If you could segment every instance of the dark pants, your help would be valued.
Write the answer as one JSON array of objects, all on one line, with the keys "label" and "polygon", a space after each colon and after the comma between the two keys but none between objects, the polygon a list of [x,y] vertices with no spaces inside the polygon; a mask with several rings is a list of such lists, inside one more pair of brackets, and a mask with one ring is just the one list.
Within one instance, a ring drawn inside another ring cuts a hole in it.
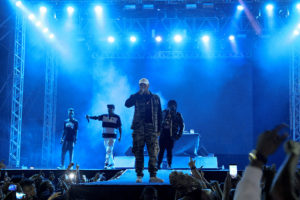
[{"label": "dark pants", "polygon": [[65,140],[63,143],[62,149],[61,160],[61,165],[64,166],[65,154],[66,156],[67,151],[69,151],[69,163],[71,163],[73,158],[73,152],[74,142],[72,141]]},{"label": "dark pants", "polygon": [[142,125],[139,128],[135,129],[132,135],[133,139],[133,145],[132,152],[134,153],[135,157],[135,170],[137,174],[137,176],[143,176],[144,162],[144,147],[146,143],[149,157],[148,167],[148,170],[150,174],[150,177],[155,177],[157,172],[157,155],[159,150],[158,143],[158,138],[157,133],[154,133],[154,128],[152,124],[148,124],[146,123]]},{"label": "dark pants", "polygon": [[159,139],[159,148],[160,150],[158,156],[158,166],[160,166],[162,162],[164,155],[165,150],[167,150],[167,161],[169,166],[173,165],[172,164],[172,150],[174,146],[174,139],[171,138],[170,135],[162,133],[162,134]]}]

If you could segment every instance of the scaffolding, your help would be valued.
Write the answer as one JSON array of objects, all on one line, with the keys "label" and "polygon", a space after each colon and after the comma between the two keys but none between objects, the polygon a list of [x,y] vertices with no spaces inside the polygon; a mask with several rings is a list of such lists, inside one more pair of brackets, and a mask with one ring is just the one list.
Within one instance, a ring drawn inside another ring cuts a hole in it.
[{"label": "scaffolding", "polygon": [[12,105],[11,115],[10,138],[9,161],[9,167],[19,167],[20,165],[21,138],[22,124],[23,95],[24,79],[25,52],[25,34],[26,28],[25,19],[23,15],[19,12],[17,12],[16,17],[15,33],[14,50],[14,61],[13,70]]},{"label": "scaffolding", "polygon": [[52,50],[47,50],[46,60],[45,81],[45,85],[44,108],[44,115],[43,130],[42,153],[42,163],[41,163],[43,167],[50,167],[53,163],[52,153],[54,150],[55,139],[56,111],[57,84],[57,64],[55,56]]},{"label": "scaffolding", "polygon": [[300,47],[296,42],[293,46],[291,59],[290,72],[290,128],[293,140],[299,142],[300,140]]}]

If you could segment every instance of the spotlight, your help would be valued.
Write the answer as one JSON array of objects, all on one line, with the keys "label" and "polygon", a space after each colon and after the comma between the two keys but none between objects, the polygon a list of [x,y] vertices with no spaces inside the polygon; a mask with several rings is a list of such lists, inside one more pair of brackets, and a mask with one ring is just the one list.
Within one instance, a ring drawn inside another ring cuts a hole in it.
[{"label": "spotlight", "polygon": [[136,42],[136,40],[137,40],[135,36],[132,36],[131,35],[130,40],[132,43]]},{"label": "spotlight", "polygon": [[107,39],[109,43],[113,43],[115,40],[115,38],[111,36],[110,35]]},{"label": "spotlight", "polygon": [[162,37],[160,36],[156,36],[155,38],[156,42],[161,42],[162,41]]},{"label": "spotlight", "polygon": [[33,14],[29,14],[28,18],[32,21],[36,18],[35,17]]},{"label": "spotlight", "polygon": [[75,178],[75,174],[74,173],[70,173],[69,176],[70,179],[74,179]]},{"label": "spotlight", "polygon": [[54,37],[54,34],[50,34],[49,37],[51,39],[55,38]]},{"label": "spotlight", "polygon": [[244,8],[242,5],[238,5],[237,8],[240,12],[241,11],[245,9]]},{"label": "spotlight", "polygon": [[67,11],[69,15],[72,15],[74,11],[74,8],[70,6],[68,8],[67,6]]},{"label": "spotlight", "polygon": [[44,28],[43,31],[45,33],[49,32],[48,31],[48,28]]},{"label": "spotlight", "polygon": [[293,36],[298,36],[299,35],[299,31],[298,30],[294,30],[293,34],[295,35]]},{"label": "spotlight", "polygon": [[95,12],[97,13],[101,13],[103,9],[102,8],[101,6],[95,6]]},{"label": "spotlight", "polygon": [[202,38],[202,41],[206,43],[209,42],[210,38],[208,35],[204,35]]},{"label": "spotlight", "polygon": [[300,12],[300,4],[299,2],[296,6],[296,7]]},{"label": "spotlight", "polygon": [[235,39],[234,35],[230,35],[229,38],[230,41],[234,41]]},{"label": "spotlight", "polygon": [[41,14],[45,14],[47,12],[47,8],[43,6],[41,7],[40,8],[40,12]]},{"label": "spotlight", "polygon": [[23,4],[22,3],[21,1],[17,1],[16,4],[17,7],[19,7]]},{"label": "spotlight", "polygon": [[182,41],[182,36],[180,35],[176,35],[174,36],[174,40],[177,44],[178,43]]},{"label": "spotlight", "polygon": [[38,27],[42,26],[41,25],[41,22],[39,20],[38,23],[37,21],[35,25]]},{"label": "spotlight", "polygon": [[273,11],[274,7],[272,4],[268,4],[266,7],[267,11]]}]

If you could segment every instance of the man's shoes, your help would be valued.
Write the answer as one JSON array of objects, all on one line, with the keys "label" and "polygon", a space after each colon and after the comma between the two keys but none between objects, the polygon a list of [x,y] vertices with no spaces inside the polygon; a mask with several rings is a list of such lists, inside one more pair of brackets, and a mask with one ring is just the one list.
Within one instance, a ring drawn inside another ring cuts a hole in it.
[{"label": "man's shoes", "polygon": [[150,177],[150,178],[149,182],[152,183],[163,183],[164,181],[164,180],[157,177]]},{"label": "man's shoes", "polygon": [[172,168],[171,165],[167,165],[167,169],[170,170],[174,169]]},{"label": "man's shoes", "polygon": [[111,169],[115,169],[114,164],[109,164],[111,165],[105,165],[104,169],[109,169],[107,170]]},{"label": "man's shoes", "polygon": [[65,166],[61,165],[60,165],[60,166],[56,168],[58,169],[62,169],[60,170],[65,169]]},{"label": "man's shoes", "polygon": [[137,176],[136,183],[142,183],[142,178],[144,177],[140,176]]}]

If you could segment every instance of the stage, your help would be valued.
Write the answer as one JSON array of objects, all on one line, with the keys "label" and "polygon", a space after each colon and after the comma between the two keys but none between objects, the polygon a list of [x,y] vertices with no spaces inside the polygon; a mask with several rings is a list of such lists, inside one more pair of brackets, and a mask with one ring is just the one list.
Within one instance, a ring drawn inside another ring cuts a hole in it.
[{"label": "stage", "polygon": [[[97,173],[102,173],[106,177],[107,181],[101,181],[75,184],[71,185],[69,192],[69,196],[71,200],[80,199],[139,199],[139,198],[145,186],[152,186],[157,189],[159,198],[160,199],[168,200],[174,199],[175,189],[170,185],[169,178],[169,174],[174,170],[167,170],[163,169],[158,171],[157,176],[163,179],[165,183],[149,183],[149,174],[145,168],[144,172],[143,183],[136,183],[136,175],[134,169],[124,169],[104,170],[94,169],[92,170],[80,170],[80,175],[86,175],[87,178],[90,179]],[[56,178],[64,174],[66,170],[46,169],[28,169],[26,170],[3,170],[4,173],[7,172],[9,176],[24,175],[25,177],[29,177],[35,174],[44,174],[47,178],[50,173],[54,173]],[[220,182],[224,181],[227,174],[228,170],[204,169],[205,177],[208,181],[212,180],[216,180]],[[180,171],[184,173],[190,174],[190,170],[186,169],[178,169],[175,171]],[[113,180],[108,180],[115,176],[119,177]]]}]

